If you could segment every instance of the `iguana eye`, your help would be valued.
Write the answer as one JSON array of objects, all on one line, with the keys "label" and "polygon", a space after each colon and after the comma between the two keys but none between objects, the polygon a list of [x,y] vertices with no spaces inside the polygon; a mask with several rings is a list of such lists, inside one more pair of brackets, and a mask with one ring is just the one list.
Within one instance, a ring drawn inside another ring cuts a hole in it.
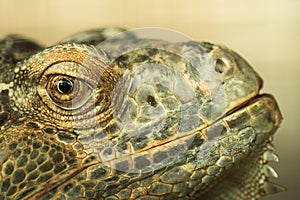
[{"label": "iguana eye", "polygon": [[59,80],[57,84],[57,88],[60,93],[64,94],[68,94],[68,93],[72,92],[74,83],[73,82],[73,81],[68,79],[62,78],[64,79]]},{"label": "iguana eye", "polygon": [[56,105],[64,109],[75,109],[80,107],[85,104],[87,100],[88,100],[92,93],[92,90],[88,83],[87,83],[80,79],[64,75],[51,75],[48,80],[46,87],[46,89],[50,97],[54,102]]}]

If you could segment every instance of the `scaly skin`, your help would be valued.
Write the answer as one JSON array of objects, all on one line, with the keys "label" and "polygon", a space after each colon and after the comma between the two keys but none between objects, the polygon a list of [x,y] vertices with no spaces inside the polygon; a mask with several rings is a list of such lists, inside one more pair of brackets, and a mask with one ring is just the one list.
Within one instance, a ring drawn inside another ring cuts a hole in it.
[{"label": "scaly skin", "polygon": [[129,33],[95,47],[98,43],[123,29],[100,29],[77,34],[57,45],[41,51],[43,47],[28,40],[13,36],[0,40],[0,101],[1,105],[0,116],[0,199],[205,199],[240,200],[257,199],[265,195],[281,191],[284,189],[270,182],[270,178],[276,178],[277,174],[270,166],[268,162],[278,160],[271,143],[273,135],[281,122],[281,114],[274,98],[269,94],[258,95],[263,81],[242,57],[225,47],[203,42],[194,42],[168,43],[160,40],[140,39]]}]

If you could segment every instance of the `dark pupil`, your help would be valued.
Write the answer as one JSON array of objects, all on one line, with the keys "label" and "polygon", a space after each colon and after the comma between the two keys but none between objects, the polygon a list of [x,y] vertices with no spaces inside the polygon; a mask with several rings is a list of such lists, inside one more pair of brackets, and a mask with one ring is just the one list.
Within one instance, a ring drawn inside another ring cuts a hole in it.
[{"label": "dark pupil", "polygon": [[73,87],[73,82],[67,79],[61,79],[63,80],[59,80],[58,83],[57,87],[59,92],[62,93],[70,93],[72,91]]}]

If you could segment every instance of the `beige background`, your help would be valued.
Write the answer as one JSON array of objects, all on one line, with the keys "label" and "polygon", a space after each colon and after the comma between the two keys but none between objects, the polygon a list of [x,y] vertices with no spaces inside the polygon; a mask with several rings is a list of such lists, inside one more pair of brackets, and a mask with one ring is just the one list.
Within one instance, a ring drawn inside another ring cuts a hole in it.
[{"label": "beige background", "polygon": [[300,161],[299,157],[300,149],[299,117],[300,111],[299,91],[300,81],[300,13],[300,0],[253,0],[249,1],[233,0],[184,0],[180,1],[168,0],[87,0],[83,1],[65,0],[52,0],[46,1],[36,0],[18,1],[0,0],[0,37],[13,33],[19,33],[38,40],[44,44],[49,45],[73,33],[91,28],[115,25],[130,28],[134,28],[150,26],[170,28],[181,32],[197,40],[205,40],[225,44],[241,53],[256,69],[265,81],[264,90],[275,95],[281,108],[284,118],[282,126],[275,136],[276,146],[282,162],[274,165],[280,176],[278,182],[290,189],[286,192],[264,198],[270,200],[289,199],[299,199],[300,193]]}]

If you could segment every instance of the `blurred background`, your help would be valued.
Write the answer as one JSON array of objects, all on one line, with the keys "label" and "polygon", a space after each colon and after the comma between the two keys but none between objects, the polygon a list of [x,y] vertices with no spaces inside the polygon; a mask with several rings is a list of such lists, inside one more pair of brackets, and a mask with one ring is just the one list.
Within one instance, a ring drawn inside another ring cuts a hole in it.
[{"label": "blurred background", "polygon": [[108,26],[119,26],[129,28],[156,27],[169,28],[183,33],[196,40],[204,40],[223,44],[235,50],[248,60],[265,81],[263,91],[273,94],[277,99],[284,118],[282,125],[275,137],[275,145],[280,158],[280,163],[273,165],[280,177],[276,182],[287,187],[289,191],[263,198],[266,200],[299,199],[300,193],[300,135],[299,131],[300,95],[299,91],[300,81],[300,0],[254,0],[250,1],[230,0],[162,0],[87,0],[83,1],[65,0],[53,0],[49,1],[29,0],[25,1],[11,0],[0,0],[0,38],[13,33],[21,34],[30,38],[34,38],[42,44],[50,45],[74,33],[87,29]]}]

